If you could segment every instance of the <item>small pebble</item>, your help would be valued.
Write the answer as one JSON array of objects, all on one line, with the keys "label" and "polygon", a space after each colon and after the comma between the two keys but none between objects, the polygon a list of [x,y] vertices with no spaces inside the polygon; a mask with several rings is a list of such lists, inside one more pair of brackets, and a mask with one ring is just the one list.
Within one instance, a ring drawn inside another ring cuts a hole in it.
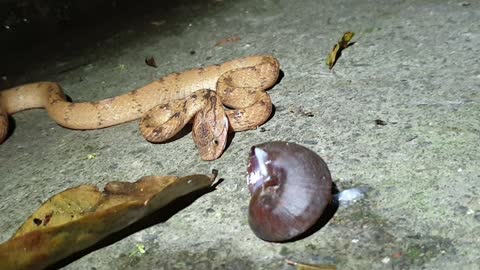
[{"label": "small pebble", "polygon": [[361,188],[350,188],[352,189],[347,189],[335,195],[335,197],[338,201],[341,206],[348,206],[353,203],[365,197],[366,190],[362,190]]},{"label": "small pebble", "polygon": [[383,126],[388,124],[384,121],[380,119],[376,119],[375,122],[376,125],[379,126]]}]

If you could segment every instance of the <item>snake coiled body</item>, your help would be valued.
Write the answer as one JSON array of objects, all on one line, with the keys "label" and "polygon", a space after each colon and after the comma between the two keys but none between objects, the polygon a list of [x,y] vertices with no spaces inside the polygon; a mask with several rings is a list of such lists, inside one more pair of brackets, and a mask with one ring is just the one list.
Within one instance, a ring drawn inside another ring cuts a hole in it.
[{"label": "snake coiled body", "polygon": [[83,130],[104,128],[141,118],[140,129],[143,136],[149,141],[160,142],[167,140],[176,134],[193,118],[193,137],[199,149],[202,159],[207,160],[217,159],[222,153],[225,147],[227,132],[253,129],[262,124],[270,117],[272,105],[269,95],[264,91],[274,85],[279,75],[279,62],[271,56],[253,56],[229,61],[222,64],[188,70],[181,73],[174,73],[123,95],[98,101],[76,103],[67,101],[64,93],[59,84],[52,82],[42,82],[27,84],[5,90],[0,92],[0,142],[4,141],[8,133],[8,115],[24,110],[36,108],[44,108],[55,122],[66,128]]}]

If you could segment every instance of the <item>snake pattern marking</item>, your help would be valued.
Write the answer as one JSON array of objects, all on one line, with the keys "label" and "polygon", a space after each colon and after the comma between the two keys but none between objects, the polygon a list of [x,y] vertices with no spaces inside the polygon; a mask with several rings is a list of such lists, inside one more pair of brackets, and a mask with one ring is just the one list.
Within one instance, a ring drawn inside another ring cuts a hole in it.
[{"label": "snake pattern marking", "polygon": [[153,142],[162,142],[171,138],[193,119],[192,135],[203,160],[215,160],[223,153],[226,144],[228,132],[242,131],[256,128],[267,121],[272,111],[272,103],[270,97],[265,91],[273,86],[277,81],[280,69],[278,60],[268,54],[235,59],[222,64],[188,70],[181,73],[174,73],[125,94],[99,101],[75,103],[67,101],[61,86],[54,82],[40,82],[23,85],[0,91],[0,144],[6,139],[9,130],[8,115],[28,109],[44,108],[55,122],[66,128],[84,130],[105,128],[141,118],[140,131],[147,140]]}]

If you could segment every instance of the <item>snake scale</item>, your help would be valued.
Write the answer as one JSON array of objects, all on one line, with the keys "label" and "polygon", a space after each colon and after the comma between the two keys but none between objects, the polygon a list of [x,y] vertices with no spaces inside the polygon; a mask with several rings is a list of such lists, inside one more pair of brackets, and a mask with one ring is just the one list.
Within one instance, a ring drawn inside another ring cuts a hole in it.
[{"label": "snake scale", "polygon": [[280,70],[279,62],[274,57],[267,55],[259,55],[231,60],[222,64],[188,70],[181,73],[174,73],[125,94],[99,101],[75,103],[68,101],[60,85],[54,82],[42,82],[27,84],[0,91],[0,144],[6,139],[9,130],[8,115],[28,109],[44,108],[55,122],[66,128],[83,130],[98,129],[112,126],[141,118],[140,125],[141,134],[150,142],[163,142],[171,138],[193,119],[192,135],[203,161],[218,159],[225,149],[228,132],[243,131],[255,128],[267,121],[272,111],[272,103],[269,95],[265,92],[277,82]]}]

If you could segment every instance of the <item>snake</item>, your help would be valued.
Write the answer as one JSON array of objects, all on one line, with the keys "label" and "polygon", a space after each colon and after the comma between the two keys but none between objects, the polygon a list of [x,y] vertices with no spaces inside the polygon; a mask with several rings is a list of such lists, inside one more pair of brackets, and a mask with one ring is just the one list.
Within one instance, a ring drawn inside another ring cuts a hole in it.
[{"label": "snake", "polygon": [[255,129],[266,122],[271,115],[273,106],[270,96],[266,91],[273,87],[279,78],[280,70],[279,60],[270,55],[255,55],[235,59],[219,64],[172,73],[141,87],[121,95],[92,102],[70,102],[61,87],[57,82],[38,82],[26,84],[0,91],[0,144],[5,141],[9,133],[9,116],[24,110],[42,108],[46,110],[50,118],[59,125],[68,129],[83,130],[101,129],[140,119],[140,132],[147,141],[154,143],[166,142],[177,134],[188,124],[192,123],[192,136],[202,160],[214,160],[220,157],[225,150],[228,133]]}]

